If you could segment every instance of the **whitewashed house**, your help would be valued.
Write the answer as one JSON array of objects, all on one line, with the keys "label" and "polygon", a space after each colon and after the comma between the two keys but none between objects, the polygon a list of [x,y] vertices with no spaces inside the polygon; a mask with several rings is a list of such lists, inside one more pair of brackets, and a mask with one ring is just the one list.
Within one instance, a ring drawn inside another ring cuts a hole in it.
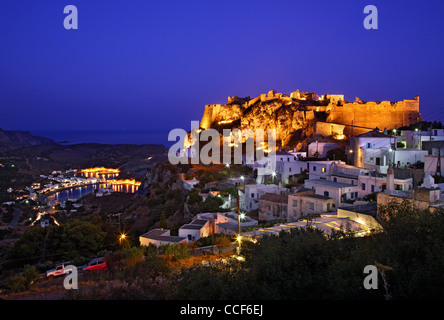
[{"label": "whitewashed house", "polygon": [[350,144],[346,151],[355,166],[372,170],[376,170],[382,173],[386,173],[390,163],[393,163],[394,159],[394,152],[396,144],[396,137],[379,132],[378,128],[360,135],[355,136],[350,140]]},{"label": "whitewashed house", "polygon": [[187,237],[174,236],[170,236],[170,230],[160,228],[158,229],[154,229],[144,234],[139,237],[139,241],[141,246],[146,246],[153,245],[159,247],[163,245],[184,244],[188,243]]}]

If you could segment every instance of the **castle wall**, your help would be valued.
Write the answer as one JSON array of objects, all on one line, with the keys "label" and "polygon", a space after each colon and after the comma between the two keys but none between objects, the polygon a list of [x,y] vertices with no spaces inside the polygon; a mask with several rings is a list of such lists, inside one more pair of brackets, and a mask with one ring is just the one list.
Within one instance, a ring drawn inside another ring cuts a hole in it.
[{"label": "castle wall", "polygon": [[[413,100],[405,100],[394,103],[388,101],[384,101],[380,103],[372,102],[362,103],[356,102],[339,105],[332,104],[327,122],[331,122],[346,125],[344,132],[345,135],[355,134],[359,134],[359,131],[369,131],[364,128],[373,129],[377,127],[381,130],[385,128],[390,129],[412,124],[421,120],[419,109],[419,99]],[[363,127],[363,128],[353,128],[350,126]]]},{"label": "castle wall", "polygon": [[343,134],[345,127],[344,125],[334,123],[330,123],[322,122],[319,121],[315,123],[315,134],[325,136],[339,135],[343,135]]},{"label": "castle wall", "polygon": [[201,120],[200,125],[201,128],[205,129],[209,129],[214,121],[216,116],[220,113],[221,105],[219,104],[211,104],[209,105],[205,105],[204,113]]}]

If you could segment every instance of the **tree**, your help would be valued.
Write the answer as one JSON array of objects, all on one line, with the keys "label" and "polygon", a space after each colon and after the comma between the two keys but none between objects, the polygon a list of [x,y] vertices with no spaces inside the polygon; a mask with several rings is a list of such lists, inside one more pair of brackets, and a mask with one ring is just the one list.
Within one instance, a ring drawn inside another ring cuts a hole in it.
[{"label": "tree", "polygon": [[163,210],[160,216],[160,220],[159,225],[160,228],[167,229],[167,223],[166,216],[164,211]]},{"label": "tree", "polygon": [[230,247],[231,243],[230,239],[225,235],[220,235],[216,237],[215,243],[218,249],[219,253],[222,253],[224,249],[226,249]]}]

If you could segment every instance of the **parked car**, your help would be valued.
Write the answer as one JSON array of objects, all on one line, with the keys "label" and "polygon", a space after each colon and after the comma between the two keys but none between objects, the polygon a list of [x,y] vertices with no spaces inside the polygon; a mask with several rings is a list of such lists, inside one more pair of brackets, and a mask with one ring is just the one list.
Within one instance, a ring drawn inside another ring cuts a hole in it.
[{"label": "parked car", "polygon": [[103,257],[99,257],[101,258],[97,258],[93,259],[87,264],[81,267],[81,270],[84,272],[89,272],[96,271],[107,270],[107,265]]},{"label": "parked car", "polygon": [[55,268],[46,271],[46,276],[47,278],[51,278],[68,274],[72,272],[72,267],[67,268],[72,264],[69,262],[64,262],[62,263],[57,264]]},{"label": "parked car", "polygon": [[424,162],[421,162],[419,161],[415,163],[409,165],[409,168],[423,169],[424,167]]}]

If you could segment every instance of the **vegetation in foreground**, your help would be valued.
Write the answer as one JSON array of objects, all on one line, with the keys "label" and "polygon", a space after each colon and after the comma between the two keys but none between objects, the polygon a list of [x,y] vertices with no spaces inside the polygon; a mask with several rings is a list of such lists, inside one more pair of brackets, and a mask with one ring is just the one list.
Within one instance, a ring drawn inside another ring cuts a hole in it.
[{"label": "vegetation in foreground", "polygon": [[[75,291],[64,291],[62,299],[275,299],[283,300],[288,299],[443,299],[444,239],[444,212],[416,211],[406,204],[392,204],[379,208],[386,231],[357,239],[346,231],[327,236],[317,229],[295,229],[290,232],[283,232],[278,236],[264,237],[255,244],[246,242],[242,245],[245,262],[234,259],[216,260],[224,256],[192,256],[172,247],[170,252],[134,246],[118,250],[108,255],[111,267],[109,271],[97,274],[85,279],[87,286]],[[366,275],[363,271],[366,265],[376,265],[381,269],[378,290],[367,290],[362,286]],[[213,263],[203,265],[201,260],[213,260]],[[123,260],[127,262],[123,267],[117,262]],[[27,271],[30,278],[33,272]]]}]

